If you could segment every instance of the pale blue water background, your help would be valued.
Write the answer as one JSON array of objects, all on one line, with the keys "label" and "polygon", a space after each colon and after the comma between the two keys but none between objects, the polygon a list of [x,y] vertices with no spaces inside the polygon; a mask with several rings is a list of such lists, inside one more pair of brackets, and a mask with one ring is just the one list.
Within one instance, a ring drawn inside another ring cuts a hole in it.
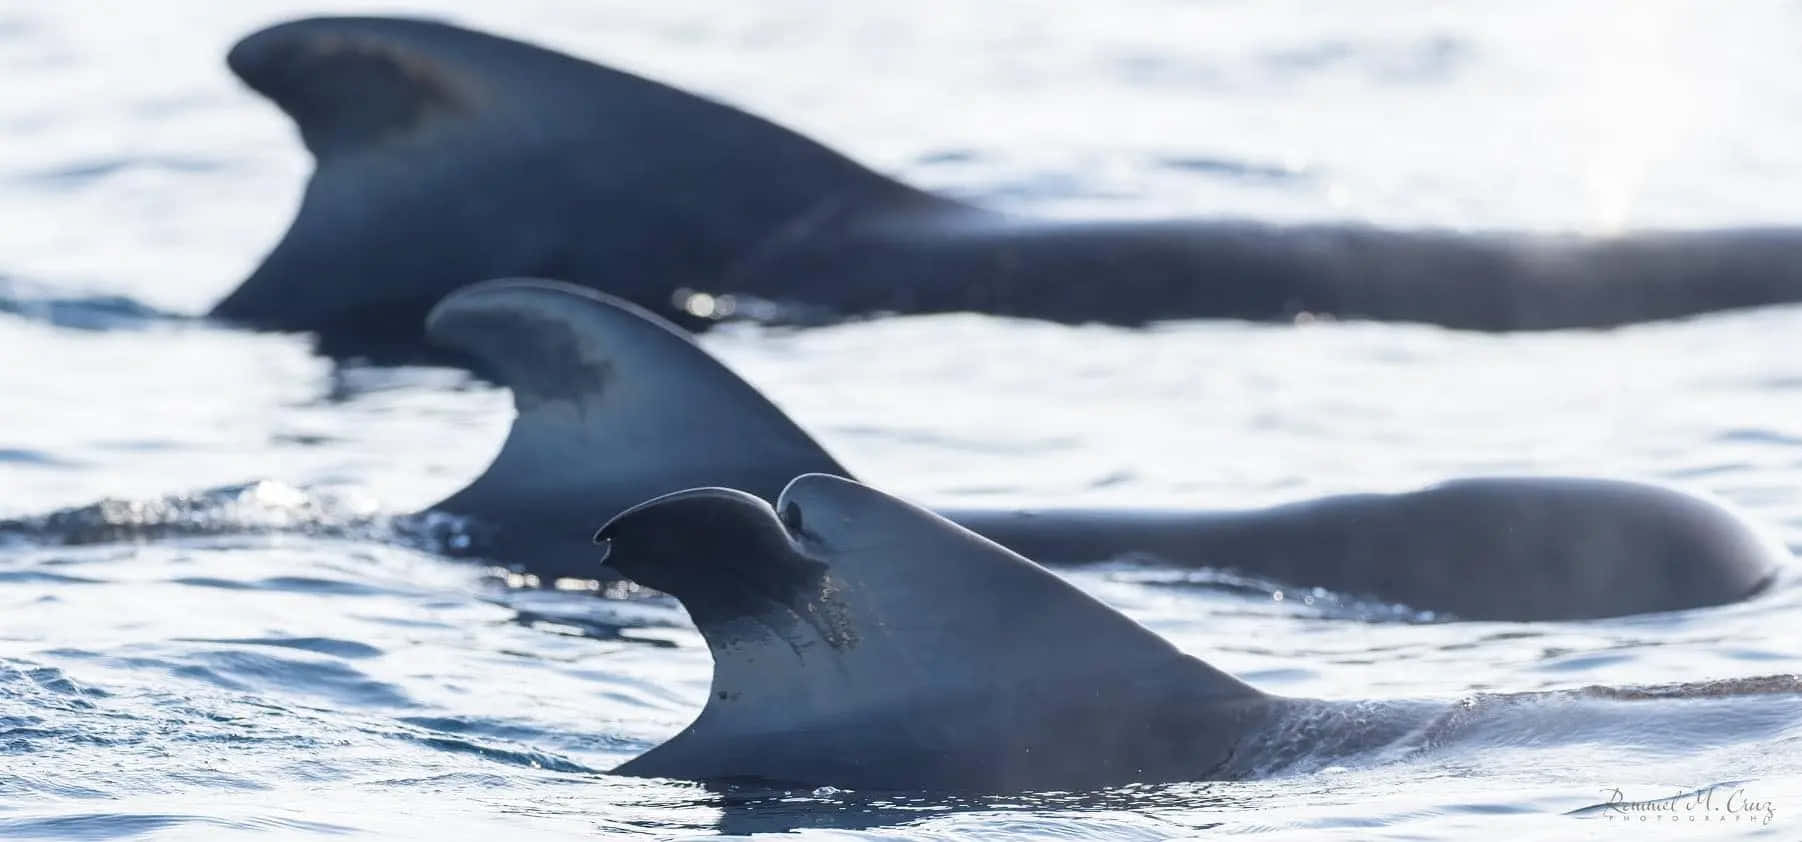
[{"label": "pale blue water background", "polygon": [[[0,838],[277,838],[346,835],[431,839],[657,837],[795,829],[820,837],[1149,839],[1246,835],[1262,839],[1692,837],[1802,835],[1802,712],[1776,731],[1700,716],[1671,731],[1584,743],[1516,730],[1413,760],[1267,781],[947,802],[856,793],[713,793],[694,785],[611,778],[603,771],[682,727],[707,691],[707,652],[671,605],[511,588],[479,567],[357,535],[358,523],[431,503],[481,470],[511,415],[507,393],[444,370],[335,370],[298,340],[142,315],[145,309],[197,314],[244,276],[285,227],[310,165],[284,117],[236,84],[220,60],[234,38],[268,22],[315,11],[428,11],[614,63],[752,108],[918,184],[1006,207],[1056,214],[1205,214],[1581,231],[1802,222],[1802,3],[1252,3],[599,3],[570,0],[318,6],[287,2],[5,3],[0,7],[0,517],[267,481],[213,501],[211,534],[74,548],[0,547]],[[1795,547],[1802,544],[1802,307],[1783,307],[1605,332],[1490,337],[1408,326],[1176,324],[1145,331],[1064,327],[961,316],[904,319],[796,333],[729,328],[704,341],[870,481],[928,501],[1255,505],[1347,490],[1406,488],[1465,473],[1595,473],[1669,481],[1733,500]],[[1769,597],[1723,609],[1611,621],[1538,625],[1364,622],[1383,608],[1168,581],[1123,569],[1078,574],[1077,581],[1200,656],[1273,692],[1339,698],[1434,696],[1802,673],[1795,572]],[[1734,780],[1775,809],[1771,824],[1635,828],[1563,815],[1616,789],[1651,798]]]}]

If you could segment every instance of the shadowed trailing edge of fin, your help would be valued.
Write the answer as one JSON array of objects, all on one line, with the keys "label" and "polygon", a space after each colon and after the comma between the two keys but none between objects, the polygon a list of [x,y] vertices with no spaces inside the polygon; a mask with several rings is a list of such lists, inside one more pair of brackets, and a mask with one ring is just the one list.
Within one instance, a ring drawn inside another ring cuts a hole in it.
[{"label": "shadowed trailing edge of fin", "polygon": [[554,281],[511,279],[474,285],[442,301],[429,316],[427,332],[434,341],[475,358],[488,373],[513,391],[518,415],[497,457],[478,479],[432,508],[478,519],[497,531],[493,554],[545,575],[595,576],[597,571],[581,563],[599,557],[590,540],[596,523],[656,495],[704,485],[729,485],[773,499],[793,476],[810,472],[845,473],[840,464],[764,397],[673,326],[630,304],[587,289]]}]

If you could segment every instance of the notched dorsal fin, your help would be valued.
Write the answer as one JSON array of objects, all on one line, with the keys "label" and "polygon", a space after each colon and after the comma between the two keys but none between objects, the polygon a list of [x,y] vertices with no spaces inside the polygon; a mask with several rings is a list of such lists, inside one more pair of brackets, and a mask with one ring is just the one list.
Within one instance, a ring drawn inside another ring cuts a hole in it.
[{"label": "notched dorsal fin", "polygon": [[700,485],[731,485],[772,499],[796,472],[844,473],[839,464],[769,401],[671,325],[630,304],[587,289],[550,281],[513,279],[474,285],[443,300],[428,318],[427,333],[434,341],[475,357],[490,374],[513,391],[518,415],[497,458],[478,479],[434,508],[486,520],[516,533],[553,528],[559,539],[586,546],[596,523],[647,498]]},{"label": "notched dorsal fin", "polygon": [[[624,774],[702,778],[746,777],[867,787],[949,786],[992,791],[1097,785],[1213,767],[1230,759],[1240,710],[1263,699],[1262,693],[1194,658],[1044,569],[926,510],[847,480],[815,475],[797,478],[779,497],[780,516],[763,499],[720,488],[685,491],[629,509],[600,530],[609,564],[627,576],[674,594],[690,612],[714,656],[713,684],[703,711],[683,733],[616,769]],[[1070,739],[1086,740],[1094,750],[1069,751]]]},{"label": "notched dorsal fin", "polygon": [[927,509],[840,476],[814,474],[797,477],[781,492],[776,505],[781,522],[794,534],[800,552],[827,564],[821,594],[842,603],[838,614],[856,618],[851,628],[840,630],[840,649],[868,648],[861,656],[876,670],[908,670],[936,676],[935,683],[980,686],[1003,676],[1103,674],[1131,665],[1173,661],[1185,657],[1167,641],[1043,567]]},{"label": "notched dorsal fin", "polygon": [[[808,475],[794,480],[779,497],[780,515],[759,498],[720,488],[688,490],[633,507],[603,527],[597,538],[608,544],[608,564],[634,580],[664,590],[683,602],[707,641],[715,662],[712,692],[696,723],[663,746],[620,768],[627,773],[657,775],[709,767],[722,774],[761,767],[734,748],[771,735],[821,735],[839,728],[880,732],[902,710],[939,710],[943,704],[968,705],[969,716],[996,717],[999,729],[1011,713],[1040,707],[1032,698],[1050,688],[1122,686],[1170,681],[1185,687],[1184,698],[1193,703],[1257,698],[1257,690],[1185,654],[1162,638],[1049,571],[925,509],[838,476]],[[937,730],[971,728],[972,722],[935,723],[915,716],[910,739],[949,746]],[[1050,699],[1044,708],[1082,701]]]}]

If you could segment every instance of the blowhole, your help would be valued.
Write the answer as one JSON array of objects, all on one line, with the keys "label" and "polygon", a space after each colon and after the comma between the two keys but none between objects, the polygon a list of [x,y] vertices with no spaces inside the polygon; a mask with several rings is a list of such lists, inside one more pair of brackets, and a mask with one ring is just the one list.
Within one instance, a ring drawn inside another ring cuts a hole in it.
[{"label": "blowhole", "polygon": [[801,532],[803,528],[802,511],[797,502],[789,501],[782,508],[780,518],[785,527],[797,534]]}]

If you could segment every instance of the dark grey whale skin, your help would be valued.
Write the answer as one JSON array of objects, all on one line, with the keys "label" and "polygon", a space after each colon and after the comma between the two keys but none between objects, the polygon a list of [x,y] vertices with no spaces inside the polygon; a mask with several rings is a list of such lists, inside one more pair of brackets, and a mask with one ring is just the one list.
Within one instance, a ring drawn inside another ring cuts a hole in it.
[{"label": "dark grey whale skin", "polygon": [[1023,557],[926,510],[843,478],[809,474],[791,482],[769,503],[759,496],[722,488],[693,489],[659,497],[616,515],[595,533],[607,564],[630,579],[676,596],[689,612],[714,658],[713,682],[703,709],[688,728],[615,770],[619,774],[686,779],[750,779],[857,789],[1005,793],[1035,790],[1091,790],[1118,785],[1305,774],[1327,765],[1383,764],[1446,751],[1477,765],[1486,746],[1644,745],[1646,740],[1754,745],[1795,728],[1802,680],[1781,676],[1651,687],[1476,695],[1457,700],[1322,701],[1269,695],[1194,657]]},{"label": "dark grey whale skin", "polygon": [[317,333],[326,353],[423,351],[419,325],[433,304],[459,287],[490,278],[520,275],[558,278],[615,294],[693,329],[707,325],[675,301],[683,290],[743,295],[785,304],[791,317],[813,320],[877,313],[971,311],[1058,321],[1133,324],[1184,318],[1290,319],[1299,313],[1418,322],[1489,331],[1595,327],[1802,300],[1802,230],[1784,227],[1587,237],[1392,230],[1358,225],[1281,226],[1241,220],[1049,221],[991,212],[899,184],[799,134],[738,110],[638,77],[515,41],[427,21],[383,18],[316,18],[281,24],[247,36],[228,54],[230,69],[292,117],[317,164],[291,228],[253,274],[213,309],[214,317],[260,328]]},{"label": "dark grey whale skin", "polygon": [[1186,566],[1232,569],[1279,582],[1368,596],[1470,620],[1561,620],[1678,610],[1743,600],[1766,588],[1789,552],[1718,503],[1659,485],[1608,479],[1556,477],[1482,477],[1447,481],[1424,489],[1396,494],[1348,494],[1246,511],[1121,511],[1107,510],[975,511],[946,510],[946,517],[1038,562],[1057,565],[1133,556]]},{"label": "dark grey whale skin", "polygon": [[[618,573],[680,599],[714,654],[714,679],[705,707],[688,729],[615,770],[619,774],[700,779],[746,778],[863,788],[990,792],[1099,788],[1126,782],[1242,777],[1248,772],[1240,742],[1280,713],[1274,699],[1192,657],[1034,564],[922,510],[869,511],[888,502],[846,480],[812,474],[782,494],[783,519],[759,497],[729,489],[693,489],[652,500],[616,516],[595,535]],[[1405,733],[1413,719],[1390,716],[1367,739],[1392,740]]]},{"label": "dark grey whale skin", "polygon": [[[1694,608],[1743,600],[1764,589],[1790,557],[1787,549],[1722,504],[1658,485],[1615,480],[1544,477],[1491,477],[1459,480],[1404,494],[1357,494],[1246,511],[1028,510],[947,510],[945,516],[1043,564],[1081,564],[1138,556],[1171,565],[1228,569],[1301,587],[1320,587],[1470,619],[1519,620],[1579,619]],[[511,279],[477,285],[445,299],[430,316],[432,338],[478,361],[514,393],[518,416],[500,452],[483,475],[433,508],[489,526],[479,553],[548,577],[600,576],[588,538],[594,522],[659,494],[708,485],[734,487],[772,500],[794,476],[813,472],[847,476],[851,473],[769,401],[674,327],[628,303],[564,283]]]}]

